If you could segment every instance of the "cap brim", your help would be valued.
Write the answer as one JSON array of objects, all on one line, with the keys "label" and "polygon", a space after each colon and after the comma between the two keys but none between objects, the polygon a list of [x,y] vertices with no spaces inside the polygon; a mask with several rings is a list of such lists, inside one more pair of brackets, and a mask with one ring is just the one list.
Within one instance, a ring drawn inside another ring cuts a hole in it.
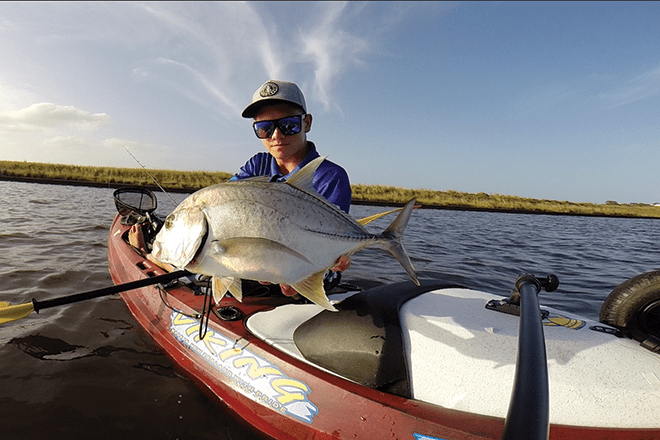
[{"label": "cap brim", "polygon": [[241,114],[243,118],[252,118],[258,113],[259,109],[263,106],[263,102],[259,101],[251,104],[243,110],[242,114]]},{"label": "cap brim", "polygon": [[247,106],[241,114],[243,118],[253,118],[260,111],[262,107],[269,105],[282,104],[286,104],[295,107],[300,108],[303,112],[307,111],[298,104],[291,101],[274,98],[264,98]]}]

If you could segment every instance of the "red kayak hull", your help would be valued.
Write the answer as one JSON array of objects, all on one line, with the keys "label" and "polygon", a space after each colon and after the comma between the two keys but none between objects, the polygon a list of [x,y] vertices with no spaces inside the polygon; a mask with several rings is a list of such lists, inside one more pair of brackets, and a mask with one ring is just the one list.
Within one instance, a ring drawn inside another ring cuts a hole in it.
[{"label": "red kayak hull", "polygon": [[[217,313],[211,313],[208,330],[203,340],[199,340],[199,321],[185,316],[201,312],[204,307],[204,296],[195,296],[189,288],[182,285],[164,290],[151,286],[122,293],[122,297],[135,319],[182,373],[192,379],[200,389],[219,402],[256,431],[273,439],[370,439],[450,440],[467,439],[499,439],[503,435],[504,419],[462,412],[378,391],[335,376],[281,352],[251,334],[244,325],[244,318],[231,321],[221,320]],[[118,216],[113,223],[109,237],[108,255],[110,272],[116,285],[163,274],[163,270],[137,253],[125,240],[128,227],[121,224]],[[646,430],[619,430],[562,426],[553,426],[550,431],[551,439],[660,439],[660,433]],[[242,303],[230,297],[222,301],[221,307],[235,306],[244,317],[293,301],[283,296],[279,298],[246,297]]]}]

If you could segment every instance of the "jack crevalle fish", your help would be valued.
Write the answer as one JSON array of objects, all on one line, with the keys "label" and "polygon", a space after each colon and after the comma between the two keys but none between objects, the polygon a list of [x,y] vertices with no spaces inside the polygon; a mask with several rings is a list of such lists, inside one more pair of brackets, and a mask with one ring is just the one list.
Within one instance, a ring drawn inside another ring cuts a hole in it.
[{"label": "jack crevalle fish", "polygon": [[221,183],[201,189],[184,200],[166,219],[163,227],[154,241],[152,254],[157,260],[191,272],[212,276],[213,297],[218,301],[229,291],[238,299],[242,299],[240,279],[245,279],[289,285],[311,301],[329,310],[336,310],[327,298],[323,286],[323,276],[341,255],[349,255],[367,246],[380,245],[397,259],[415,283],[419,283],[410,260],[401,243],[402,235],[414,208],[415,199],[410,200],[389,227],[380,234],[371,234],[356,220],[318,194],[312,184],[314,172],[326,157],[319,157],[309,163],[285,182],[270,182],[260,177],[243,180]]}]

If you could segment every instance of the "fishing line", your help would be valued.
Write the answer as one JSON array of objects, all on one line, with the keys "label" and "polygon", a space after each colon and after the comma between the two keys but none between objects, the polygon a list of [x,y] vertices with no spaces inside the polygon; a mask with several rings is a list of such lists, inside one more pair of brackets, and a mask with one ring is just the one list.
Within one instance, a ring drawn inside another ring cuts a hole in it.
[{"label": "fishing line", "polygon": [[127,147],[123,146],[123,147],[127,152],[140,166],[146,173],[156,184],[160,189],[171,201],[176,207],[178,204],[164,189],[153,175],[151,175],[144,165],[129,151]]},{"label": "fishing line", "polygon": [[198,336],[200,340],[203,340],[207,334],[211,311],[212,311],[212,295],[209,291],[205,292],[204,296],[203,308],[201,313],[188,314],[170,304],[164,294],[167,294],[166,287],[161,284],[157,285],[162,303],[171,310],[182,315],[192,319],[199,320],[200,323]]},{"label": "fishing line", "polygon": [[213,301],[212,294],[208,291],[205,295],[202,316],[200,320],[199,337],[200,340],[203,340],[206,335],[212,307],[212,299]]},{"label": "fishing line", "polygon": [[203,319],[203,314],[197,313],[192,314],[188,314],[177,308],[171,305],[163,294],[167,294],[166,287],[161,284],[156,286],[159,290],[160,297],[162,302],[166,307],[175,312],[192,319],[199,320]]}]

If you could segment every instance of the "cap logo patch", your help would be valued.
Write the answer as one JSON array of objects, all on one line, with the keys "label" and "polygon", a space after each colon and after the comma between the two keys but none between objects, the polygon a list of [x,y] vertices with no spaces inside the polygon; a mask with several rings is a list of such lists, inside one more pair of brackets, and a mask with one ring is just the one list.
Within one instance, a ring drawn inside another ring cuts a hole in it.
[{"label": "cap logo patch", "polygon": [[266,82],[262,87],[259,92],[259,95],[264,98],[267,97],[272,96],[278,93],[279,89],[278,85],[276,83],[272,82]]}]

